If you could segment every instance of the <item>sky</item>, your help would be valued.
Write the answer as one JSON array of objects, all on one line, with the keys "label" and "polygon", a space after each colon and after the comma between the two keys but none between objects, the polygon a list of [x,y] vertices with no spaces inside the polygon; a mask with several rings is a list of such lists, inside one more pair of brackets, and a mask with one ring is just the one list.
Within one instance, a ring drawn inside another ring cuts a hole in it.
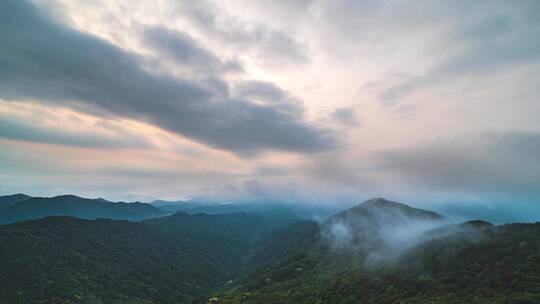
[{"label": "sky", "polygon": [[540,1],[373,1],[319,0],[277,1],[76,0],[0,1],[0,194],[23,192],[44,197],[66,193],[117,200],[183,199],[202,196],[230,200],[266,200],[313,204],[351,204],[377,195],[422,206],[473,208],[480,206],[512,211],[519,217],[536,210],[540,220],[540,119]]}]

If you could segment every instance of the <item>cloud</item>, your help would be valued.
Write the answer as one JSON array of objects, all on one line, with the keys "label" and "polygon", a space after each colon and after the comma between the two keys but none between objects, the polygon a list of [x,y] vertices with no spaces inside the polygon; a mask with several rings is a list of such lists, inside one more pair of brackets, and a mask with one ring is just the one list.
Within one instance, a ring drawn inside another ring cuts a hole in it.
[{"label": "cloud", "polygon": [[[79,32],[53,21],[47,13],[24,1],[2,1],[0,9],[0,97],[7,100],[34,100],[59,104],[97,115],[121,116],[153,124],[169,131],[188,137],[212,147],[247,155],[267,150],[282,150],[298,152],[316,152],[335,148],[341,142],[333,131],[307,122],[300,113],[283,110],[277,105],[264,105],[244,99],[231,98],[223,88],[224,82],[218,78],[205,82],[194,82],[186,79],[153,73],[141,67],[142,58],[97,37]],[[200,53],[193,60],[199,60]]]},{"label": "cloud", "polygon": [[234,89],[235,96],[239,98],[253,100],[261,104],[276,108],[277,110],[292,114],[303,115],[305,110],[302,102],[274,84],[266,81],[244,81],[237,84]]},{"label": "cloud", "polygon": [[452,20],[448,22],[443,30],[443,39],[439,39],[440,47],[448,46],[448,50],[442,53],[447,55],[430,67],[423,73],[405,80],[382,91],[379,96],[382,103],[390,103],[403,97],[416,90],[435,85],[443,85],[448,82],[467,77],[490,76],[495,73],[524,65],[536,64],[540,56],[540,40],[530,38],[540,35],[540,22],[536,13],[540,8],[537,1],[523,1],[518,4],[499,1],[480,1],[465,4],[456,5],[453,13],[449,14]]},{"label": "cloud", "polygon": [[41,124],[35,124],[30,121],[24,121],[20,119],[11,119],[7,117],[0,116],[0,137],[2,138],[39,143],[55,144],[79,147],[94,148],[106,148],[110,149],[125,148],[150,148],[154,145],[145,138],[137,136],[119,128],[114,128],[112,135],[101,134],[95,130],[93,132],[80,130],[68,130],[56,127],[48,127]]},{"label": "cloud", "polygon": [[153,26],[145,29],[143,34],[145,43],[159,52],[159,54],[167,57],[171,59],[176,63],[206,74],[232,72],[240,72],[244,69],[239,61],[230,60],[224,61],[214,54],[200,46],[197,41],[192,38],[189,34],[159,26]]},{"label": "cloud", "polygon": [[[444,218],[423,216],[396,207],[392,208],[359,205],[329,218],[322,226],[321,237],[335,250],[353,250],[366,255],[366,264],[388,262],[403,254],[408,249],[437,236],[433,234],[427,234],[426,232],[449,224],[448,220]],[[373,199],[367,202],[379,200]]]},{"label": "cloud", "polygon": [[331,118],[344,125],[350,127],[355,127],[360,125],[360,122],[358,117],[354,109],[350,108],[339,108],[335,110],[330,114],[330,118]]},{"label": "cloud", "polygon": [[540,196],[540,132],[511,131],[500,133],[492,132],[451,141],[440,141],[422,145],[414,148],[390,150],[384,151],[376,156],[378,169],[390,172],[417,188],[424,188],[449,193],[466,193],[475,194],[482,197],[495,199],[532,200]]},{"label": "cloud", "polygon": [[307,45],[296,40],[285,32],[273,29],[263,24],[246,24],[231,17],[226,15],[223,11],[219,11],[215,5],[205,1],[197,1],[195,2],[182,2],[179,6],[178,12],[185,17],[200,31],[211,39],[217,40],[240,51],[244,54],[250,54],[266,66],[275,68],[284,65],[302,65],[310,62],[309,49]]},{"label": "cloud", "polygon": [[451,138],[443,137],[399,146],[395,148],[376,148],[368,152],[357,149],[344,153],[336,153],[316,155],[308,159],[301,168],[305,180],[311,185],[323,185],[335,191],[348,187],[356,191],[356,197],[366,198],[383,195],[399,201],[410,201],[412,205],[425,209],[438,211],[455,219],[468,220],[478,218],[499,223],[514,221],[538,221],[540,217],[538,202],[540,195],[540,132],[520,130],[508,131],[471,133]]}]

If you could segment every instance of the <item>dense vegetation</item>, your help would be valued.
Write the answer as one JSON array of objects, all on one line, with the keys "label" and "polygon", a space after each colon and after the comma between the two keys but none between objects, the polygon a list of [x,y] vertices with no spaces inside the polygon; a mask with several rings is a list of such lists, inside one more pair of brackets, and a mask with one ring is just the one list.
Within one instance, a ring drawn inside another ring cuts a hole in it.
[{"label": "dense vegetation", "polygon": [[66,217],[54,217],[0,226],[0,296],[7,303],[156,303],[190,303],[196,297],[207,293],[211,289],[222,286],[235,277],[241,269],[250,246],[268,227],[257,218],[245,214],[201,215],[174,214],[175,215],[141,223],[107,220],[85,220]]},{"label": "dense vegetation", "polygon": [[[368,253],[354,250],[337,249],[326,246],[320,240],[316,242],[306,242],[306,246],[293,248],[278,259],[252,273],[242,282],[215,295],[220,303],[386,303],[540,303],[540,224],[513,224],[496,227],[448,227],[445,236],[431,240],[408,250],[398,258],[373,264],[367,263]],[[304,226],[309,239],[318,238],[312,224]],[[289,231],[276,235],[276,240],[282,239]]]},{"label": "dense vegetation", "polygon": [[302,219],[286,227],[268,215],[240,213],[222,214],[189,214],[180,212],[169,216],[137,222],[110,220],[87,220],[68,217],[50,217],[0,226],[0,298],[2,303],[128,303],[136,304],[166,303],[284,303],[512,303],[540,303],[540,224],[514,224],[495,226],[480,220],[452,226],[441,215],[376,198],[338,214],[321,223]]}]

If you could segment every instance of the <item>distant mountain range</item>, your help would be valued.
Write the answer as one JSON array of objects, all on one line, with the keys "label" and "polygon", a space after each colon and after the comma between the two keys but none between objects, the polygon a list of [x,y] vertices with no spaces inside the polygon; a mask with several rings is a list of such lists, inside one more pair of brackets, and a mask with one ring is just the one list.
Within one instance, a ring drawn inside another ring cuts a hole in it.
[{"label": "distant mountain range", "polygon": [[[213,214],[180,212],[135,222],[108,219],[88,220],[60,215],[0,226],[0,298],[7,303],[202,303],[285,303],[540,303],[540,224],[511,224],[496,226],[484,221],[453,223],[440,214],[377,198],[332,215],[318,222],[298,217],[289,209],[277,209],[284,214],[292,212],[287,222],[274,219],[279,214],[266,207],[247,212]],[[11,200],[1,198],[9,210],[39,210],[29,216],[46,216],[50,207],[40,208],[40,203],[56,207],[54,212],[71,213],[79,217],[119,216],[120,211],[109,206],[150,206],[146,204],[124,204],[66,196],[48,199],[25,198],[19,195]],[[153,217],[165,213],[137,213],[135,208],[125,210],[124,218],[141,219],[149,214]]]},{"label": "distant mountain range", "polygon": [[149,204],[143,203],[124,203],[120,202],[116,203],[110,202],[103,199],[87,199],[72,195],[65,195],[48,198],[32,197],[22,194],[6,196],[0,197],[0,216],[0,223],[11,223],[50,216],[68,216],[86,219],[94,219],[103,218],[112,219],[137,221],[163,216],[167,213]]},{"label": "distant mountain range", "polygon": [[24,194],[13,194],[15,195],[0,196],[0,211],[15,204],[28,199],[32,197],[29,196]]},{"label": "distant mountain range", "polygon": [[209,199],[195,198],[184,201],[171,201],[157,200],[149,203],[161,210],[172,213],[180,211],[184,213],[191,214],[203,213],[206,214],[217,214],[236,213],[243,212],[251,214],[255,214],[280,224],[289,224],[303,218],[315,218],[319,219],[326,218],[341,209],[334,206],[316,206],[288,204],[270,201],[251,201],[238,203],[228,202],[217,202]]}]

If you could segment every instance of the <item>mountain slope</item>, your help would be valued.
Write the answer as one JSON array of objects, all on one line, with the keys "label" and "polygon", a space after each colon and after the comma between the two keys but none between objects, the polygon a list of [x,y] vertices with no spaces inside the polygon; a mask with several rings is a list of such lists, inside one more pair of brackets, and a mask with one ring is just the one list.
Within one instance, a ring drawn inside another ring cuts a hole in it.
[{"label": "mountain slope", "polygon": [[179,214],[158,220],[139,222],[104,220],[86,220],[67,217],[50,217],[0,226],[0,282],[0,297],[8,303],[67,303],[190,303],[197,297],[225,284],[240,272],[251,243],[244,237],[255,237],[259,229],[257,220],[245,215],[212,216]]},{"label": "mountain slope", "polygon": [[392,258],[409,248],[422,241],[425,232],[447,224],[446,220],[442,215],[429,211],[413,208],[403,204],[386,200],[382,198],[374,198],[337,214],[331,217],[323,223],[321,228],[324,239],[333,247],[345,249],[353,248],[357,251],[367,254],[374,259]]},{"label": "mountain slope", "polygon": [[247,260],[251,256],[255,243],[269,233],[274,228],[271,224],[256,216],[242,213],[211,215],[203,214],[196,214],[192,215],[179,212],[169,216],[144,221],[143,223],[147,225],[169,233],[188,243],[194,243],[201,247],[199,254],[205,255],[211,252],[219,252],[219,259],[218,263],[222,263],[221,267],[226,269],[230,275],[230,279],[234,278],[242,272],[247,265]]},{"label": "mountain slope", "polygon": [[514,224],[495,228],[486,234],[479,233],[463,232],[440,239],[430,241],[409,250],[392,263],[371,267],[367,266],[351,252],[347,253],[324,250],[314,250],[311,246],[303,250],[296,250],[281,261],[281,265],[275,265],[257,273],[239,285],[215,295],[221,303],[247,303],[251,304],[274,303],[290,304],[327,303],[408,303],[412,304],[451,303],[540,303],[540,273],[540,224]]},{"label": "mountain slope", "polygon": [[70,195],[65,195],[49,198],[30,198],[16,203],[0,211],[0,223],[9,223],[52,216],[69,216],[87,219],[107,218],[110,219],[122,219],[135,221],[162,216],[164,212],[148,204],[140,203],[114,203],[106,201],[102,199],[92,200]]},{"label": "mountain slope", "polygon": [[[283,244],[283,240],[292,239],[297,240],[273,252],[263,246],[257,255],[268,262],[247,275],[243,280],[215,295],[221,303],[301,303],[486,303],[538,303],[540,299],[540,224],[519,224],[495,226],[485,222],[475,221],[457,225],[437,226],[418,235],[412,246],[405,246],[396,255],[385,256],[376,263],[372,263],[372,255],[381,255],[380,246],[394,248],[387,238],[382,245],[369,239],[370,232],[375,240],[379,240],[381,233],[377,230],[387,231],[389,224],[404,228],[403,224],[421,221],[445,220],[438,215],[391,202],[376,200],[358,206],[339,214],[316,227],[314,222],[290,228],[275,235],[267,242]],[[350,238],[358,241],[338,244],[329,241],[326,230],[338,224],[349,227]],[[369,228],[367,233],[361,228],[367,223],[375,225],[377,229]],[[366,240],[371,246],[362,246]]]},{"label": "mountain slope", "polygon": [[443,220],[444,216],[431,211],[414,208],[401,203],[387,200],[383,198],[373,198],[353,207],[338,213],[329,218],[327,222],[350,220],[356,221],[361,216],[378,224],[395,224],[395,221],[420,220]]},{"label": "mountain slope", "polygon": [[[65,217],[52,217],[39,220],[0,226],[0,280],[5,283],[0,285],[0,293],[3,299],[10,303],[34,303],[40,300],[49,301],[56,299],[65,303],[75,303],[105,300],[109,303],[121,303],[138,300],[158,299],[171,302],[176,301],[184,302],[201,292],[201,286],[210,286],[217,283],[216,278],[222,278],[223,274],[204,260],[199,260],[198,252],[188,244],[179,242],[174,236],[138,223],[122,221],[101,220],[91,221]],[[206,272],[194,272],[197,268],[209,270]]]},{"label": "mountain slope", "polygon": [[262,218],[257,216],[244,213],[216,214],[205,214],[201,213],[193,214],[178,212],[172,215],[159,218],[146,220],[144,223],[176,234],[180,234],[188,232],[195,237],[200,234],[212,235],[218,238],[246,242],[252,242],[259,236],[267,232],[271,229],[271,225]]}]

